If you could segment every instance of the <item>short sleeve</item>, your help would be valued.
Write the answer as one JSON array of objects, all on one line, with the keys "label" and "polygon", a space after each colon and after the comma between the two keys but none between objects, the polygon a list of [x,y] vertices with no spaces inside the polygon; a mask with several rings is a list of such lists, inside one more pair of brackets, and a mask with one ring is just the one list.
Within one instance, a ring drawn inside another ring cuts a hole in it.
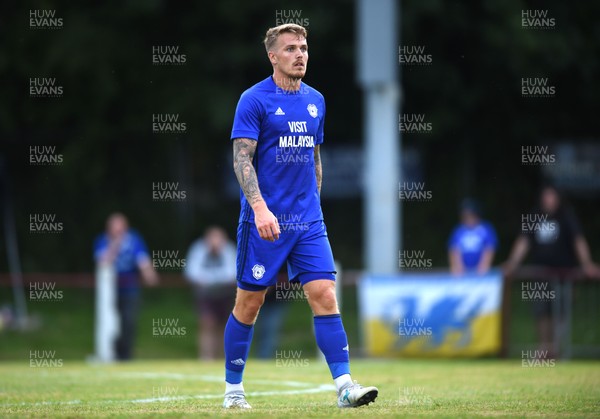
[{"label": "short sleeve", "polygon": [[457,226],[452,232],[448,241],[448,250],[452,250],[454,248],[458,245],[459,239],[460,230]]},{"label": "short sleeve", "polygon": [[490,223],[486,223],[485,227],[486,229],[486,234],[485,247],[487,248],[491,248],[492,250],[496,250],[498,246],[498,242],[497,235],[494,228]]},{"label": "short sleeve", "polygon": [[242,138],[248,138],[258,141],[261,123],[261,110],[260,105],[256,99],[252,95],[245,91],[240,98],[236,110],[231,135],[231,139]]},{"label": "short sleeve", "polygon": [[95,262],[98,262],[99,260],[106,248],[106,241],[104,235],[100,235],[94,240],[93,247],[93,257]]},{"label": "short sleeve", "polygon": [[134,251],[135,259],[137,263],[151,259],[146,245],[144,241],[140,235],[136,234],[134,236]]}]

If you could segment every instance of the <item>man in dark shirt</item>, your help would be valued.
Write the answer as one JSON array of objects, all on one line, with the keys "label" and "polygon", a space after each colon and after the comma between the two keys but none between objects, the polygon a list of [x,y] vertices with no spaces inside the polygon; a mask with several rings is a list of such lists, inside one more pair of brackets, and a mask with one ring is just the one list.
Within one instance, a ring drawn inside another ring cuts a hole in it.
[{"label": "man in dark shirt", "polygon": [[[541,191],[538,205],[531,213],[522,215],[521,224],[521,233],[514,244],[509,258],[505,266],[506,275],[512,274],[529,252],[530,256],[530,262],[534,265],[551,268],[573,269],[579,266],[588,277],[600,277],[600,268],[592,261],[588,244],[582,233],[578,222],[573,211],[563,201],[557,189],[551,186],[546,186]],[[552,305],[555,294],[555,284],[550,283],[546,280],[541,280],[541,285],[533,289],[546,291],[545,295],[538,292],[533,300],[539,341],[541,348],[549,357],[553,357],[552,350],[553,335],[552,322]]]}]

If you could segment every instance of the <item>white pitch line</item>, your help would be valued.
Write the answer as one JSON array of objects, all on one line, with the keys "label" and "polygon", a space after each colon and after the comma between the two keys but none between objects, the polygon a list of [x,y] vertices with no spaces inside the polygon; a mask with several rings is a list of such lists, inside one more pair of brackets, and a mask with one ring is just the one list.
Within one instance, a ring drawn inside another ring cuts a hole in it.
[{"label": "white pitch line", "polygon": [[[149,403],[185,400],[212,399],[224,398],[223,392],[218,394],[206,394],[182,396],[170,396],[128,400],[122,400],[88,401],[84,402],[79,400],[8,403],[0,403],[0,406],[29,406],[52,405],[99,404],[128,403]],[[331,384],[326,384],[318,385],[304,382],[292,381],[251,380],[250,383],[273,385],[286,385],[290,387],[305,387],[301,389],[251,392],[245,393],[250,397],[284,395],[311,394],[331,391],[335,390],[335,386]],[[188,379],[212,382],[224,382],[223,377],[204,375],[189,375],[174,373],[150,373],[142,372],[136,373],[130,373],[118,374],[122,376],[157,378],[184,379]],[[306,388],[312,386],[318,387]]]},{"label": "white pitch line", "polygon": [[194,380],[212,382],[224,382],[224,377],[213,376],[207,375],[182,374],[178,373],[165,373],[143,372],[123,372],[115,375],[127,378],[137,377],[148,378],[164,379],[181,380]]},{"label": "white pitch line", "polygon": [[[311,394],[335,390],[335,386],[329,384],[325,384],[315,388],[299,390],[270,391],[256,392],[248,392],[245,394],[249,397],[262,396],[285,395]],[[129,402],[136,403],[148,403],[170,401],[175,401],[193,399],[204,399],[223,398],[224,394],[219,394],[200,395],[192,396],[177,396],[167,397],[169,396],[143,399],[132,400]]]},{"label": "white pitch line", "polygon": [[[123,373],[118,375],[129,377],[161,378],[179,380],[195,380],[211,382],[217,382],[224,383],[224,376],[196,375],[189,375],[177,373],[163,373],[141,372],[133,372],[131,373]],[[271,385],[276,384],[284,385],[290,387],[300,387],[304,388],[319,385],[305,382],[293,381],[284,381],[262,380],[251,380],[251,383]]]}]

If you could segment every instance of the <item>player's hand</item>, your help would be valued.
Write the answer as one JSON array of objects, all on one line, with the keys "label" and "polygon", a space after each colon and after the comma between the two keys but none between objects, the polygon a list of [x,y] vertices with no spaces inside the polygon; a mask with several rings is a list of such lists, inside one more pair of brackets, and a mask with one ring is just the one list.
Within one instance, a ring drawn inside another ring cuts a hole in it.
[{"label": "player's hand", "polygon": [[258,231],[261,238],[272,242],[278,239],[280,234],[280,229],[277,218],[275,216],[268,208],[264,202],[260,202],[254,210],[254,215],[256,227]]},{"label": "player's hand", "polygon": [[156,287],[159,283],[159,277],[149,260],[144,260],[139,264],[139,268],[145,285],[151,287]]},{"label": "player's hand", "polygon": [[155,273],[153,274],[144,276],[145,285],[149,286],[150,287],[154,287],[158,286],[159,282],[159,278],[157,274]]}]

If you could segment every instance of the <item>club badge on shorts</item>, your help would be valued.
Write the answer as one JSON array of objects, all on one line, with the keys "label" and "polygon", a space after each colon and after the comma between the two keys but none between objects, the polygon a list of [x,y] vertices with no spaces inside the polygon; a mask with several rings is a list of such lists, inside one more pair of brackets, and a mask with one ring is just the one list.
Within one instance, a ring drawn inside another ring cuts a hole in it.
[{"label": "club badge on shorts", "polygon": [[265,272],[265,268],[264,266],[259,264],[255,264],[252,269],[252,271],[253,277],[257,280],[261,280],[259,279],[263,278]]}]

